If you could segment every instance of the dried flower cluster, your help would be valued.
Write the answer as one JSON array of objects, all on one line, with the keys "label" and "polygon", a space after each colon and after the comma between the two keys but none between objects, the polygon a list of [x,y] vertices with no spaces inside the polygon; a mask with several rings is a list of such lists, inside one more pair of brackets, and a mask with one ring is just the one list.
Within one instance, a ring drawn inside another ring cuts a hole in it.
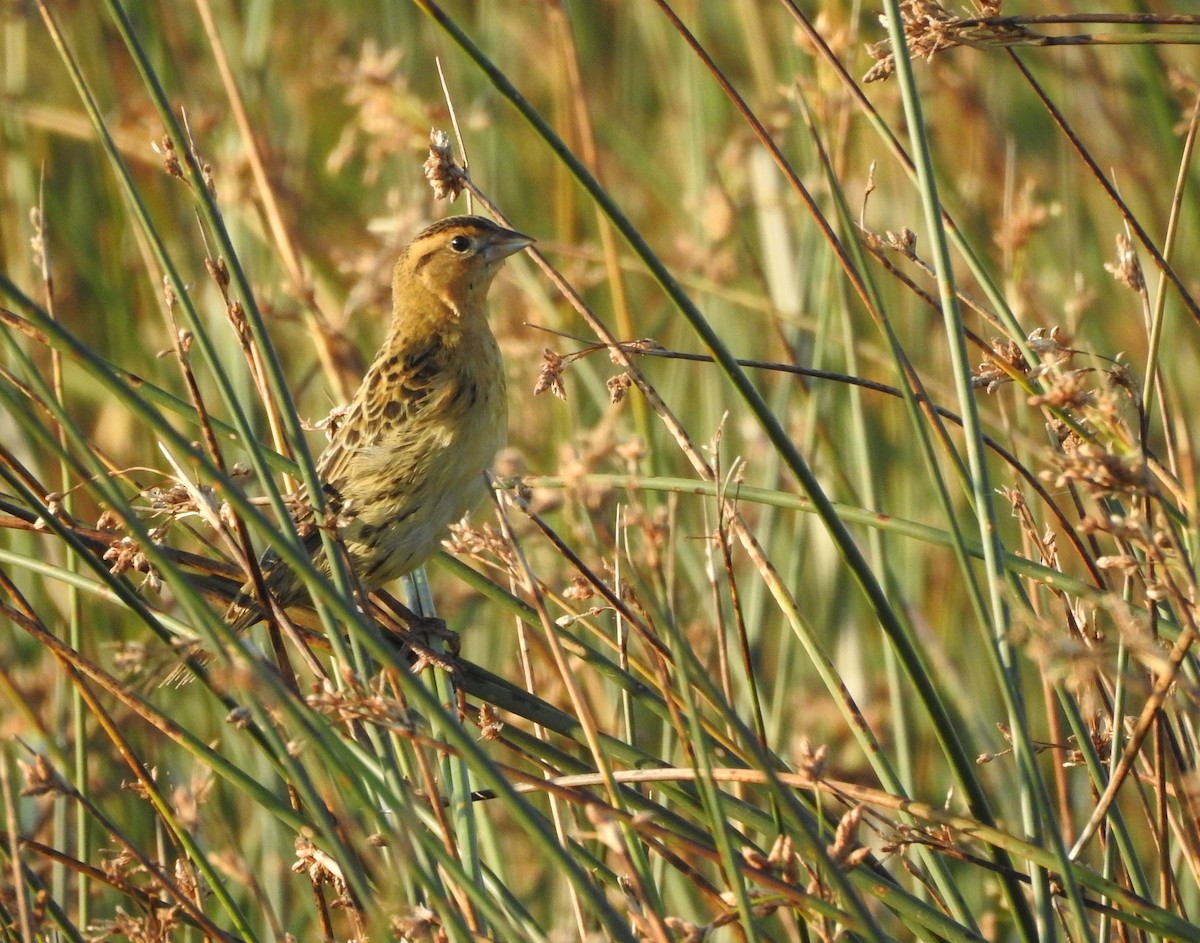
[{"label": "dried flower cluster", "polygon": [[554,351],[547,348],[543,353],[542,365],[532,394],[537,396],[549,391],[554,396],[565,401],[566,397],[565,386],[562,375],[565,367],[565,360]]},{"label": "dried flower cluster", "polygon": [[1033,368],[1017,343],[1009,339],[993,338],[990,342],[990,358],[979,364],[972,376],[972,385],[976,388],[982,388],[989,394],[995,393],[1000,386],[1019,376],[1035,379],[1060,370],[1077,351],[1064,343],[1063,333],[1057,325],[1048,330],[1040,327],[1032,331],[1025,340],[1027,347],[1040,356],[1040,363]]},{"label": "dried flower cluster", "polygon": [[124,536],[115,540],[103,554],[103,559],[111,564],[110,572],[115,575],[120,575],[131,570],[144,574],[143,588],[158,592],[162,586],[161,576],[150,564],[148,559],[138,543],[132,537]]},{"label": "dried flower cluster", "polygon": [[363,722],[384,728],[406,731],[412,729],[412,719],[408,711],[389,694],[364,685],[347,672],[344,686],[336,689],[331,685],[322,685],[305,697],[305,702],[316,711],[334,718],[340,723]]},{"label": "dried flower cluster", "polygon": [[467,177],[466,172],[454,161],[450,137],[445,131],[434,129],[430,131],[429,155],[424,164],[424,173],[434,192],[435,199],[453,201],[460,194],[466,183]]},{"label": "dried flower cluster", "polygon": [[1119,282],[1131,290],[1140,293],[1145,291],[1146,285],[1143,271],[1130,237],[1124,233],[1119,233],[1116,237],[1117,257],[1115,261],[1110,263],[1105,263],[1104,268]]},{"label": "dried flower cluster", "polygon": [[[977,0],[978,15],[970,17],[955,16],[936,0],[901,0],[900,7],[904,35],[911,57],[929,60],[942,50],[958,46],[987,47],[1035,44],[1042,39],[1041,35],[1013,23],[981,24],[978,19],[1000,17],[1002,0]],[[867,51],[876,62],[863,78],[865,83],[887,80],[895,73],[894,51],[888,39],[867,46]],[[880,16],[883,27],[887,28],[886,17]]]},{"label": "dried flower cluster", "polygon": [[472,526],[464,520],[450,527],[450,537],[442,543],[448,551],[457,556],[468,557],[491,567],[496,567],[511,575],[519,576],[521,571],[515,556],[509,543],[500,532],[490,525]]},{"label": "dried flower cluster", "polygon": [[362,160],[365,182],[372,183],[391,172],[398,160],[420,146],[427,109],[426,102],[410,90],[402,51],[398,47],[383,48],[372,38],[364,43],[357,59],[340,61],[337,71],[346,104],[355,111],[354,118],[345,122],[340,139],[327,157],[326,166],[330,174],[340,174],[352,161]]}]

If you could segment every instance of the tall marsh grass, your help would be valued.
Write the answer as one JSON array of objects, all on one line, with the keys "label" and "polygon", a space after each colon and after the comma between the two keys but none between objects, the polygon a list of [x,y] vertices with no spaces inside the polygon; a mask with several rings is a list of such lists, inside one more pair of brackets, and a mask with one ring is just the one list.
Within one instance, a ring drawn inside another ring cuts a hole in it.
[{"label": "tall marsh grass", "polygon": [[[1200,938],[1196,508],[1197,207],[1198,17],[1184,4],[1103,9],[979,0],[975,13],[919,0],[795,5],[791,0],[496,0],[486,3],[8,3],[0,17],[0,749],[0,935],[6,940],[953,940],[1092,941]],[[494,289],[495,327],[506,355],[513,422],[492,501],[452,534],[447,552],[397,592],[458,634],[411,638],[386,596],[363,610],[348,572],[323,581],[299,557],[288,496],[314,484],[321,421],[352,393],[389,310],[389,272],[397,250],[423,222],[470,206],[538,237]],[[316,606],[237,645],[220,619],[250,560],[269,543],[308,577]],[[433,128],[450,136],[455,163],[434,167],[466,188],[453,208],[435,199],[423,172]],[[218,654],[189,685],[160,686],[192,638]]]}]

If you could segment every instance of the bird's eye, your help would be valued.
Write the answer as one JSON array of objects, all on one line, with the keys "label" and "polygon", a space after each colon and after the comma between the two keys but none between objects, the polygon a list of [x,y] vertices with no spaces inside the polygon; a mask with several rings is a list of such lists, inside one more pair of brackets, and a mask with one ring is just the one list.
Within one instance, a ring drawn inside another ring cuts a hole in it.
[{"label": "bird's eye", "polygon": [[466,251],[471,245],[471,240],[467,237],[463,235],[459,235],[451,238],[449,245],[456,252],[461,253]]}]

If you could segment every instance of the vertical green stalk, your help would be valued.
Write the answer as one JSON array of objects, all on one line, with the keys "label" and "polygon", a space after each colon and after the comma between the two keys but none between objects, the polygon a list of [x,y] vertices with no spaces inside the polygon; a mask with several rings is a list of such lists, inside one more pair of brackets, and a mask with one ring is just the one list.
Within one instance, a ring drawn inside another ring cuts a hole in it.
[{"label": "vertical green stalk", "polygon": [[[1010,620],[1004,594],[1005,574],[1002,562],[1003,551],[986,466],[982,430],[972,384],[964,330],[952,273],[952,268],[930,150],[907,44],[899,0],[886,0],[886,20],[905,112],[936,276],[954,382],[962,418],[970,477],[971,498],[983,550],[992,644],[988,647],[1008,712],[1018,773],[1021,809],[1027,834],[1035,840],[1048,840],[1064,864],[1061,870],[1079,935],[1091,939],[1090,926],[1079,889],[1067,866],[1066,850],[1053,820],[1053,807],[1033,754],[1016,653],[1009,642]],[[1056,937],[1058,924],[1049,893],[1048,876],[1042,869],[1031,869],[1035,900],[1039,905],[1039,924],[1036,928],[1020,918],[1019,928],[1027,943]],[[1025,915],[1024,909],[1015,909],[1018,918]]]},{"label": "vertical green stalk", "polygon": [[[141,76],[157,112],[175,146],[181,172],[190,184],[199,212],[213,236],[228,267],[231,284],[243,306],[245,316],[266,367],[268,380],[316,520],[324,518],[323,494],[312,457],[277,353],[271,341],[252,289],[197,157],[139,40],[120,0],[106,0],[111,16]],[[256,475],[267,494],[279,521],[288,522],[292,520],[263,458],[264,457],[219,357],[188,298],[188,292],[169,262],[164,248],[156,242],[156,253],[167,272],[200,349],[251,458]],[[318,528],[333,583],[344,599],[354,599],[353,585],[333,535],[324,528]],[[313,597],[331,643],[344,661],[355,664],[331,615],[318,594]],[[293,552],[301,552],[295,527],[284,524],[277,533]],[[348,624],[364,632],[375,631],[356,612]],[[136,191],[122,175],[132,204],[141,207]],[[108,136],[97,114],[95,122],[104,139]],[[81,95],[87,96],[91,110],[96,107],[81,84]],[[110,155],[119,166],[120,159],[109,143]],[[142,209],[147,234],[151,233],[148,217]]]}]

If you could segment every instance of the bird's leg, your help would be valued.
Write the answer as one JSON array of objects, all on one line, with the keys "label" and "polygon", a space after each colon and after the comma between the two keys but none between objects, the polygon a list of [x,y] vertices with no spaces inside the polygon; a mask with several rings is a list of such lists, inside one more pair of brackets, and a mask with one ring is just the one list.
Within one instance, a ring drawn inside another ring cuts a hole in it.
[{"label": "bird's leg", "polygon": [[[372,597],[377,623],[389,638],[409,652],[413,658],[411,669],[414,674],[430,666],[439,668],[455,678],[459,673],[459,668],[454,659],[460,649],[459,635],[446,627],[445,621],[439,618],[419,615],[390,595],[378,590]],[[431,638],[441,638],[450,650],[449,656],[427,640]]]},{"label": "bird's leg", "polygon": [[[457,656],[461,649],[461,640],[459,634],[448,627],[444,619],[434,616],[426,616],[415,612],[390,594],[383,591],[376,591],[374,598],[376,602],[386,608],[403,625],[406,635],[424,636],[441,639],[453,655]],[[402,640],[407,642],[408,638]]]},{"label": "bird's leg", "polygon": [[459,665],[453,658],[411,637],[403,643],[415,658],[410,670],[414,674],[418,674],[429,667],[439,668],[449,676],[455,688],[459,687],[456,682],[461,673]]}]

